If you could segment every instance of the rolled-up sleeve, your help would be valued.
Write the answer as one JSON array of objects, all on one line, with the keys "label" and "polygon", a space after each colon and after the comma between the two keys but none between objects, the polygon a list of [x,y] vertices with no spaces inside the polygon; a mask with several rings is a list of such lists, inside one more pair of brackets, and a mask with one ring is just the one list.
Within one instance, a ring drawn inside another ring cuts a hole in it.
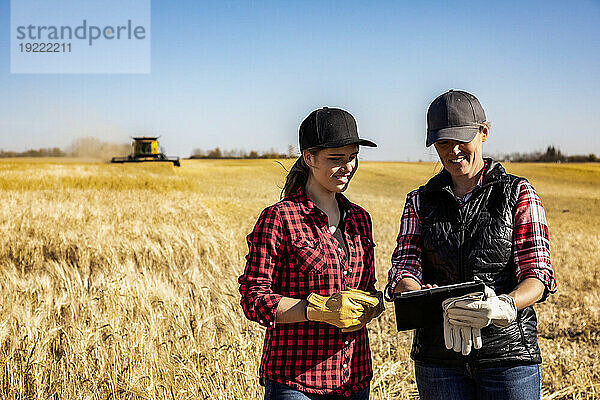
[{"label": "rolled-up sleeve", "polygon": [[539,197],[530,183],[526,181],[521,181],[519,189],[519,194],[515,210],[514,248],[514,259],[517,267],[516,274],[519,282],[527,278],[536,278],[542,282],[545,288],[541,301],[545,300],[549,294],[556,292],[557,284],[550,260],[550,251],[549,232],[544,209]]},{"label": "rolled-up sleeve", "polygon": [[241,306],[247,318],[266,327],[272,326],[275,322],[276,312],[279,302],[283,296],[272,292],[273,280],[282,251],[283,241],[283,226],[279,215],[275,207],[269,207],[262,212],[253,230],[247,237],[249,251],[246,257],[246,264],[244,272],[238,279],[240,285],[239,289],[241,296]]},{"label": "rolled-up sleeve", "polygon": [[400,280],[407,278],[411,278],[422,284],[422,260],[421,237],[421,224],[417,213],[418,193],[416,190],[408,194],[401,219],[399,233],[397,237],[397,244],[391,258],[391,267],[388,273],[388,284],[386,289],[388,296],[391,296]]}]

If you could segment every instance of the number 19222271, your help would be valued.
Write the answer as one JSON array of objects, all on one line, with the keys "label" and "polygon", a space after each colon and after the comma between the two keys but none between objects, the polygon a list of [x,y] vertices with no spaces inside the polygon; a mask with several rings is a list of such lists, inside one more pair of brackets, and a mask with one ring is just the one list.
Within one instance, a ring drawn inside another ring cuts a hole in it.
[{"label": "number 19222271", "polygon": [[43,53],[58,53],[71,52],[71,43],[19,43],[20,52]]}]

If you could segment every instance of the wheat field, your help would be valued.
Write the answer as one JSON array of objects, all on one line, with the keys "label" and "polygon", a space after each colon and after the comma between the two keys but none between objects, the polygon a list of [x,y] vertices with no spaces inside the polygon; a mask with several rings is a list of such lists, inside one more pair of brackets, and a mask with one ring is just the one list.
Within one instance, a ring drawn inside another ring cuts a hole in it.
[{"label": "wheat field", "polygon": [[[237,277],[241,274],[247,249],[245,240],[262,208],[278,200],[286,171],[273,160],[220,160],[184,161],[179,169],[167,164],[115,165],[69,159],[0,160],[0,398],[24,399],[259,399],[264,394],[257,377],[264,329],[244,318],[239,303]],[[543,360],[543,399],[600,399],[600,230],[600,164],[507,164],[507,171],[529,178],[545,204],[550,227],[552,259],[560,290],[537,308]],[[406,193],[426,181],[440,166],[428,163],[396,163],[362,162],[346,196],[367,209],[373,218],[376,249],[377,288],[383,289]],[[369,327],[374,365],[371,399],[416,399],[414,378],[409,357],[411,334],[394,331],[392,306]],[[282,165],[291,166],[293,160],[281,160]]]}]

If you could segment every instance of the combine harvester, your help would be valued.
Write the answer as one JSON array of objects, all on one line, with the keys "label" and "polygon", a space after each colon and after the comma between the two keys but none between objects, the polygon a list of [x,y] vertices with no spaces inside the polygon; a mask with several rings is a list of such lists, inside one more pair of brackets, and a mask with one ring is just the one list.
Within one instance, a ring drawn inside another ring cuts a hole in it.
[{"label": "combine harvester", "polygon": [[132,143],[133,149],[133,153],[125,157],[113,157],[110,163],[148,162],[171,162],[178,167],[180,166],[180,161],[179,157],[169,157],[159,151],[158,137],[133,137],[134,142]]}]

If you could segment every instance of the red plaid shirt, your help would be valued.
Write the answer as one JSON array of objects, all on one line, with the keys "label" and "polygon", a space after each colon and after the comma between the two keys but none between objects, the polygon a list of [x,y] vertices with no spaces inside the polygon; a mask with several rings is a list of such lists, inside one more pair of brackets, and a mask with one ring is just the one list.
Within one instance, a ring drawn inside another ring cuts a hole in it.
[{"label": "red plaid shirt", "polygon": [[343,234],[348,246],[349,259],[329,230],[326,216],[308,197],[302,187],[294,194],[263,210],[253,230],[247,237],[249,249],[244,274],[239,278],[242,308],[246,316],[267,328],[259,373],[260,377],[270,379],[307,393],[347,396],[366,388],[372,376],[371,356],[366,328],[345,334],[338,328],[326,323],[312,321],[287,324],[275,322],[277,305],[283,296],[305,300],[311,292],[328,296],[346,288],[356,288],[370,292],[375,292],[374,249],[371,219],[365,210],[349,201],[341,194],[337,195],[338,204],[344,215]]},{"label": "red plaid shirt", "polygon": [[[519,193],[514,216],[513,252],[516,265],[516,276],[519,282],[530,277],[539,279],[544,285],[545,289],[542,301],[551,293],[556,291],[557,286],[550,260],[548,227],[545,216],[545,212],[539,197],[530,183],[526,181],[521,181],[518,188]],[[418,190],[413,190],[407,197],[401,221],[400,230],[397,240],[397,245],[392,256],[392,266],[388,274],[388,294],[392,293],[401,279],[408,277],[416,280],[422,284],[422,255],[420,233],[421,235],[421,223],[419,219],[419,195]],[[459,206],[463,206],[469,199],[473,190],[482,184],[484,172],[482,172],[477,185],[461,198],[457,198]]]}]

